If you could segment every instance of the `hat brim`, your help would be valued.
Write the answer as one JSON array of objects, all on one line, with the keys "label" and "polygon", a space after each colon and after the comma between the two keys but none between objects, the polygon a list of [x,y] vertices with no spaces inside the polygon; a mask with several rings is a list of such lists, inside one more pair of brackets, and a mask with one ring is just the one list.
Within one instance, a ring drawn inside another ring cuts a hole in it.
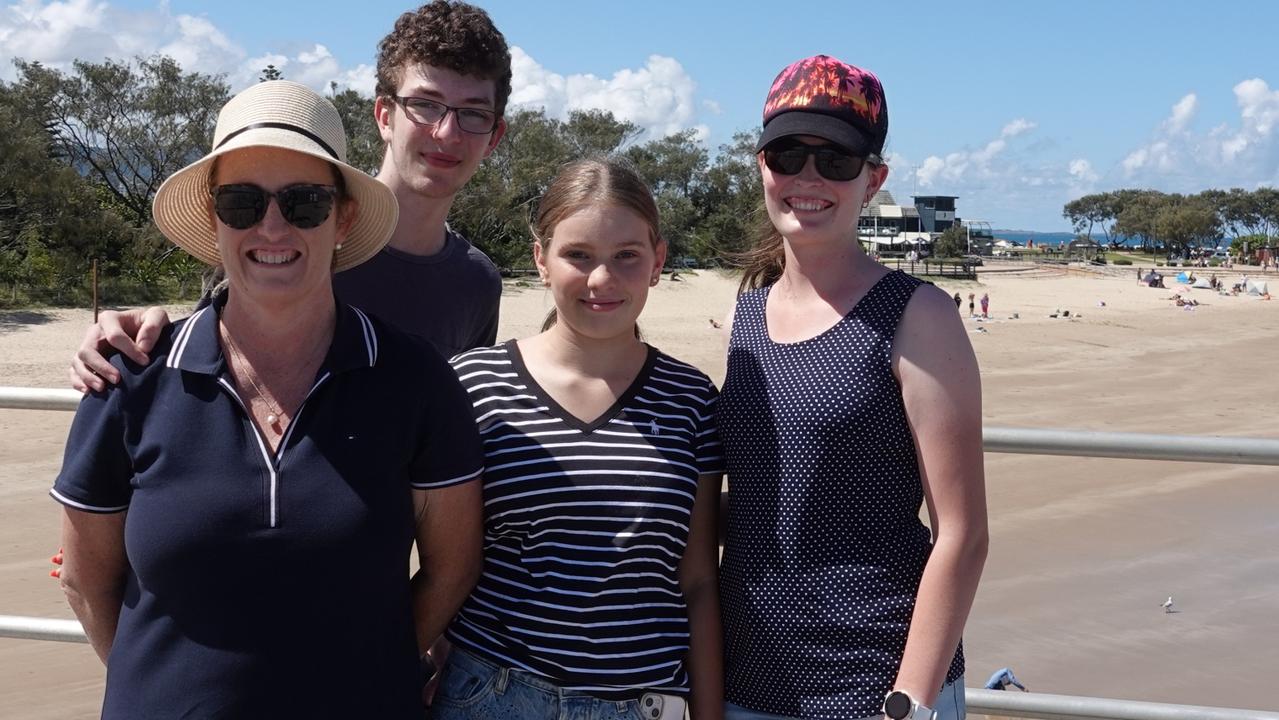
[{"label": "hat brim", "polygon": [[280,148],[319,158],[336,166],[343,176],[347,196],[358,204],[356,219],[334,256],[334,273],[354,267],[376,255],[388,242],[398,222],[398,204],[392,191],[380,182],[363,172],[336,159],[317,143],[292,131],[275,128],[256,128],[232,138],[214,151],[171,175],[160,187],[153,202],[153,218],[160,231],[173,243],[206,264],[219,265],[222,261],[217,244],[214,218],[208,180],[209,170],[216,158],[234,150],[257,147]]},{"label": "hat brim", "polygon": [[773,117],[764,127],[756,147],[756,152],[762,151],[765,146],[773,141],[783,137],[799,135],[807,135],[817,137],[839,145],[856,155],[864,157],[877,153],[868,138],[856,128],[841,119],[826,114],[802,111],[788,111]]}]

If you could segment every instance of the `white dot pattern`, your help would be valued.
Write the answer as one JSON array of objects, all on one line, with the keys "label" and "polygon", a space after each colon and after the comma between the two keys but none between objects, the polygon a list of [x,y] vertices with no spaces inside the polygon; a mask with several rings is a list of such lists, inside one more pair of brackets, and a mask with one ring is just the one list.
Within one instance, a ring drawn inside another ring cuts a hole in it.
[{"label": "white dot pattern", "polygon": [[[726,700],[749,709],[792,717],[825,718],[869,717],[878,713],[897,673],[922,572],[932,547],[929,530],[919,519],[923,493],[916,452],[891,360],[893,337],[906,304],[922,281],[897,271],[883,277],[836,326],[806,341],[778,344],[768,337],[764,311],[770,286],[743,294],[738,300],[730,343],[726,381],[720,400],[719,426],[726,456],[729,487],[728,531],[721,571],[721,597],[725,636]],[[963,647],[958,647],[945,678],[948,683],[963,675]]]}]

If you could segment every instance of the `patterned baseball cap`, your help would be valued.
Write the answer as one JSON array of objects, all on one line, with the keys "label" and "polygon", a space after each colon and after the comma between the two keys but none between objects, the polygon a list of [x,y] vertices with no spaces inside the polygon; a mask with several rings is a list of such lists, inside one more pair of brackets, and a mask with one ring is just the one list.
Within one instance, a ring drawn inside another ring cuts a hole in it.
[{"label": "patterned baseball cap", "polygon": [[812,135],[840,145],[860,156],[878,155],[882,152],[888,129],[887,106],[882,86],[876,75],[826,55],[818,55],[795,62],[781,71],[773,82],[764,107],[762,132],[756,148],[757,152],[773,140],[790,135]]}]

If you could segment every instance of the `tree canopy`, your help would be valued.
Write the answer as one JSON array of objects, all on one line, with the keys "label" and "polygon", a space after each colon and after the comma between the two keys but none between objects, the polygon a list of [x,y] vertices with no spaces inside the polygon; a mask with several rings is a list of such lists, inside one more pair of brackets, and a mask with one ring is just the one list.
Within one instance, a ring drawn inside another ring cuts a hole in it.
[{"label": "tree canopy", "polygon": [[1254,236],[1271,239],[1279,229],[1279,189],[1264,187],[1252,191],[1236,188],[1228,190],[1208,189],[1192,196],[1153,190],[1125,189],[1083,196],[1064,205],[1063,215],[1078,233],[1091,236],[1095,228],[1101,230],[1107,243],[1117,242],[1122,237],[1137,239],[1144,248],[1181,252],[1191,248],[1212,246],[1225,237]]},{"label": "tree canopy", "polygon": [[[90,262],[99,260],[109,301],[153,299],[196,288],[201,266],[162,238],[151,222],[151,201],[163,179],[208,151],[219,110],[229,97],[229,87],[222,76],[185,71],[172,58],[158,56],[125,61],[75,62],[69,72],[17,60],[18,78],[11,84],[0,82],[0,120],[9,132],[0,138],[0,283],[8,283],[8,302],[18,302],[20,286],[29,300],[64,302],[84,300]],[[449,221],[504,269],[531,267],[530,214],[555,173],[566,162],[588,156],[617,156],[629,162],[654,190],[671,259],[691,257],[704,263],[745,249],[762,195],[751,133],[742,133],[712,154],[692,130],[661,137],[648,137],[642,128],[602,110],[577,110],[561,121],[539,110],[509,109],[506,136],[453,203]],[[331,83],[327,93],[346,125],[349,163],[371,174],[379,171],[385,149],[373,116],[374,99]],[[259,74],[259,81],[283,78],[280,68],[268,64]]]}]

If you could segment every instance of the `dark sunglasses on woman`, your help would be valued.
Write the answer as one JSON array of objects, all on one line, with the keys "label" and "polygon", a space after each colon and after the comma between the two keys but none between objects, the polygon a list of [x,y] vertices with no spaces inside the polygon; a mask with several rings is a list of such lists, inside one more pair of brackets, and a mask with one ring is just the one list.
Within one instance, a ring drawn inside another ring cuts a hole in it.
[{"label": "dark sunglasses on woman", "polygon": [[316,184],[295,184],[273,193],[253,184],[229,184],[215,187],[212,191],[216,216],[227,226],[239,230],[248,229],[264,219],[271,197],[276,199],[282,215],[290,224],[299,229],[312,229],[325,222],[331,213],[336,197],[336,187]]},{"label": "dark sunglasses on woman", "polygon": [[[792,176],[801,173],[809,155],[815,157],[815,166],[819,175],[828,180],[842,182],[854,180],[860,175],[868,159],[854,155],[836,145],[808,145],[796,140],[780,139],[769,144],[763,150],[765,164],[772,172],[782,175]],[[878,156],[872,156],[877,162]]]}]

